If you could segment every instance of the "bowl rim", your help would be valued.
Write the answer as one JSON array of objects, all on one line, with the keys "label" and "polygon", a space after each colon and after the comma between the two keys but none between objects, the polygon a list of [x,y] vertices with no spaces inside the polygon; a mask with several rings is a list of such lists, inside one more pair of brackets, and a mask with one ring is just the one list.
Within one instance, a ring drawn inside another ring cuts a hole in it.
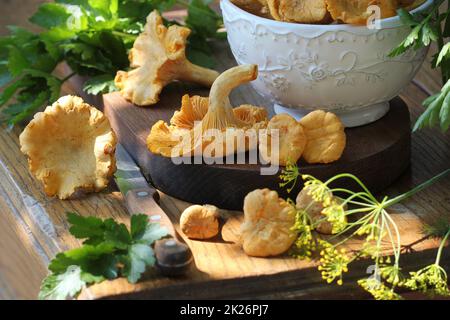
[{"label": "bowl rim", "polygon": [[[229,0],[220,0],[221,4],[224,3],[232,8],[237,11],[245,15],[250,16],[255,20],[260,22],[266,25],[270,25],[273,27],[289,27],[315,30],[320,29],[324,31],[329,31],[346,30],[350,31],[352,30],[356,31],[369,30],[366,26],[359,26],[348,24],[304,24],[292,22],[279,21],[266,18],[258,16],[240,8]],[[382,19],[380,21],[381,25],[381,29],[402,26],[400,18],[397,14],[396,16]],[[427,0],[415,9],[410,11],[411,14],[415,14],[427,10],[434,2],[434,0]]]}]

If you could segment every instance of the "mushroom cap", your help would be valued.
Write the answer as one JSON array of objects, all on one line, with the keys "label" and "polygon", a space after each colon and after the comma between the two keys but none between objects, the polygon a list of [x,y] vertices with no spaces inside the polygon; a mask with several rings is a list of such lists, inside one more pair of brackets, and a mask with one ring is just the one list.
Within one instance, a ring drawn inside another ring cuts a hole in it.
[{"label": "mushroom cap", "polygon": [[216,236],[219,232],[219,209],[212,205],[194,205],[187,208],[182,214],[180,218],[180,227],[182,231],[188,238],[193,239],[208,239]]},{"label": "mushroom cap", "polygon": [[344,151],[346,144],[346,139],[345,128],[342,122],[335,114],[321,110],[317,110],[308,114],[300,120],[300,123],[303,127],[307,139],[307,143],[303,155],[304,159],[309,163],[330,163],[340,159]]},{"label": "mushroom cap", "polygon": [[295,223],[295,209],[284,200],[278,197],[277,192],[266,189],[258,189],[251,192],[245,197],[244,204],[244,221],[241,226],[241,240],[243,244],[243,249],[247,255],[260,257],[275,256],[286,252],[294,242],[296,238],[295,232],[291,230]]},{"label": "mushroom cap", "polygon": [[397,15],[396,11],[398,6],[398,0],[325,0],[328,6],[328,10],[334,20],[338,20],[346,23],[363,25],[367,23],[367,19],[372,15],[372,12],[368,11],[368,7],[374,5],[378,6],[381,11],[381,18],[391,17]]},{"label": "mushroom cap", "polygon": [[116,170],[115,152],[116,144],[116,136],[111,128],[108,120],[103,113],[86,103],[79,97],[71,96],[66,96],[61,98],[42,112],[37,113],[21,134],[20,138],[21,151],[28,157],[29,169],[35,177],[43,183],[45,192],[49,196],[57,196],[61,199],[71,198],[77,191],[86,192],[98,192],[107,187],[110,178]]},{"label": "mushroom cap", "polygon": [[[298,209],[302,209],[306,211],[314,223],[321,219],[326,218],[322,214],[324,207],[322,203],[314,200],[312,196],[308,193],[310,188],[306,187],[301,190],[296,199],[296,206]],[[328,235],[332,234],[332,225],[329,221],[325,221],[316,226],[315,230],[323,234],[328,234]]]},{"label": "mushroom cap", "polygon": [[[267,128],[267,140],[265,141],[261,140],[259,144],[260,152],[261,157],[267,162],[274,164],[286,165],[289,162],[296,163],[303,153],[307,142],[305,133],[301,124],[288,114],[280,114],[273,117],[269,122]],[[274,132],[271,130],[278,130],[279,143],[278,156],[272,152],[274,152],[274,145],[272,145],[272,139]]]},{"label": "mushroom cap", "polygon": [[270,13],[275,20],[302,23],[326,23],[331,18],[327,9],[327,5],[325,0],[267,0],[267,4],[269,8]]},{"label": "mushroom cap", "polygon": [[[153,125],[150,133],[147,139],[147,147],[152,153],[161,155],[168,158],[182,155],[181,150],[182,152],[181,143],[186,140],[182,138],[187,134],[189,134],[188,130],[177,129],[177,128],[172,126],[168,126],[164,121],[160,120]],[[173,151],[177,146],[179,151],[180,152]],[[189,143],[191,140],[189,137]]]},{"label": "mushroom cap", "polygon": [[265,126],[267,126],[268,116],[267,110],[263,107],[261,107],[245,104],[240,106],[233,109],[234,116],[239,120],[245,123],[250,126],[252,126],[258,123],[265,123]]},{"label": "mushroom cap", "polygon": [[179,111],[176,111],[170,121],[171,125],[181,129],[187,129],[189,130],[193,128],[196,121],[201,121],[207,112],[208,110],[209,98],[205,97],[184,95],[182,99],[181,107]]}]

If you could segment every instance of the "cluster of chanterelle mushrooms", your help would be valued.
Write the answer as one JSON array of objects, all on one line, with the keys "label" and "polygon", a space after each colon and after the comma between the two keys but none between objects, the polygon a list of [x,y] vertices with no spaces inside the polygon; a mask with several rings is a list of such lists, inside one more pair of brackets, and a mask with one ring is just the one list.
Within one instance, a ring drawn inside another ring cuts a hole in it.
[{"label": "cluster of chanterelle mushrooms", "polygon": [[309,24],[319,24],[342,23],[350,24],[365,25],[368,19],[373,15],[372,11],[367,9],[371,6],[379,7],[380,18],[386,18],[396,16],[398,8],[403,8],[407,10],[411,10],[422,4],[426,0],[230,0],[235,4],[249,12],[279,21]]},{"label": "cluster of chanterelle mushrooms", "polygon": [[[269,120],[265,108],[247,104],[234,108],[230,105],[229,95],[232,89],[257,78],[257,65],[241,65],[230,69],[221,74],[212,85],[209,98],[196,96],[190,97],[186,95],[182,98],[180,110],[175,112],[169,124],[161,120],[153,126],[147,140],[148,147],[151,152],[167,157],[192,156],[197,151],[210,151],[205,156],[213,157],[230,155],[235,153],[239,144],[235,140],[241,136],[245,142],[241,144],[246,150],[259,144],[250,144],[250,140],[262,138],[259,142],[260,153],[265,162],[277,163],[284,166],[289,162],[297,162],[302,156],[309,163],[329,163],[337,160],[342,156],[346,143],[346,137],[343,124],[335,114],[319,110],[310,113],[299,121],[287,114],[277,115]],[[279,144],[278,148],[273,151],[276,140]],[[278,140],[272,139],[272,135],[278,135]]]},{"label": "cluster of chanterelle mushrooms", "polygon": [[[250,256],[259,257],[265,257],[281,255],[289,250],[296,240],[298,235],[294,229],[297,211],[302,210],[308,214],[316,231],[325,235],[335,234],[341,231],[342,226],[346,226],[347,220],[334,224],[328,221],[324,214],[326,209],[322,202],[315,200],[310,186],[306,186],[297,196],[296,202],[292,203],[281,198],[276,191],[265,189],[258,189],[251,192],[245,197],[243,206],[244,218],[240,228],[240,236],[239,240],[245,253]],[[220,222],[221,216],[217,207],[209,205],[194,205],[186,209],[181,216],[180,223],[182,232],[190,239],[204,240],[216,237],[220,232]],[[330,205],[342,203],[342,199],[330,194]],[[340,229],[336,229],[338,224]]]},{"label": "cluster of chanterelle mushrooms", "polygon": [[[212,157],[223,157],[237,152],[237,139],[244,137],[244,151],[253,147],[250,140],[255,139],[264,161],[285,165],[288,161],[297,162],[302,156],[308,163],[328,163],[338,160],[344,151],[346,140],[344,127],[336,115],[320,110],[312,112],[299,122],[285,113],[269,119],[265,108],[248,104],[241,105],[235,108],[230,104],[229,93],[240,85],[256,79],[258,74],[257,65],[244,65],[232,68],[220,74],[215,71],[196,66],[187,60],[185,54],[186,42],[190,31],[187,27],[175,26],[165,27],[159,14],[155,11],[148,16],[144,31],[137,39],[130,53],[131,71],[118,71],[115,81],[123,97],[139,106],[156,105],[163,87],[173,81],[189,81],[212,87],[209,97],[183,95],[180,110],[175,112],[169,124],[159,120],[151,129],[147,143],[150,151],[165,157],[192,156],[197,151],[204,152],[209,151]],[[102,112],[75,96],[65,96],[36,115],[20,135],[21,150],[28,158],[30,171],[43,183],[45,194],[63,199],[74,198],[84,193],[98,192],[106,188],[116,169],[115,151],[117,140],[108,120]],[[296,238],[291,229],[295,219],[293,206],[279,197],[276,192],[265,189],[252,191],[245,199],[242,229],[242,242],[245,253],[254,256],[268,256],[281,254],[289,248]],[[219,209],[210,205],[195,205],[187,209],[182,215],[180,222],[183,233],[192,239],[208,239],[214,237],[220,232]],[[319,204],[310,206],[312,199],[301,193],[296,205],[302,207],[306,201],[313,219],[319,215],[322,209]],[[271,137],[275,132],[279,137],[279,146],[273,145]],[[321,227],[323,232],[330,232],[330,226],[325,224]]]}]

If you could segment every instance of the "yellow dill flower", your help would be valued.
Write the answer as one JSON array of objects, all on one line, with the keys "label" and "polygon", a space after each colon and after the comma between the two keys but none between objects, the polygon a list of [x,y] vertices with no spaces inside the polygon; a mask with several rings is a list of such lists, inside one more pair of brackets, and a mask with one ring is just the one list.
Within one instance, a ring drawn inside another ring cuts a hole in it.
[{"label": "yellow dill flower", "polygon": [[334,203],[333,202],[330,206],[326,207],[322,210],[322,214],[326,216],[328,222],[330,222],[332,226],[332,234],[337,234],[341,232],[346,228],[347,224],[347,220],[344,206],[340,204]]},{"label": "yellow dill flower", "polygon": [[444,269],[437,264],[432,264],[416,272],[410,272],[410,277],[404,284],[404,286],[412,290],[418,290],[424,293],[428,293],[432,295],[450,296],[450,291],[448,287],[447,280],[447,275]]},{"label": "yellow dill flower", "polygon": [[339,250],[337,249],[327,242],[319,239],[319,245],[321,248],[320,256],[321,254],[320,264],[318,268],[322,275],[322,278],[328,282],[326,283],[331,283],[337,279],[337,284],[342,285],[344,280],[342,279],[343,273],[348,272],[348,265],[351,260],[347,255],[344,249]]},{"label": "yellow dill flower", "polygon": [[398,294],[391,288],[387,286],[375,278],[370,276],[369,278],[358,280],[358,284],[366,291],[370,293],[376,300],[400,300],[403,298]]},{"label": "yellow dill flower", "polygon": [[399,286],[403,284],[404,280],[405,280],[403,275],[401,272],[401,268],[397,265],[384,265],[386,266],[381,266],[379,269],[379,273],[381,277],[389,283],[395,286]]}]

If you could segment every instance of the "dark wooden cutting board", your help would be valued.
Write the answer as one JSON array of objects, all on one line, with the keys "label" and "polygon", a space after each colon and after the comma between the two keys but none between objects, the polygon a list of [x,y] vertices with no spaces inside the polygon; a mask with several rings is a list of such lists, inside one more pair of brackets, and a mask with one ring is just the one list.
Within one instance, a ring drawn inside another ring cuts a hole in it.
[{"label": "dark wooden cutting board", "polygon": [[[162,119],[169,122],[175,110],[179,109],[182,95],[186,93],[207,96],[209,91],[174,83],[163,91],[161,102],[149,108],[139,108],[126,101],[117,93],[104,96],[104,104],[105,112],[118,136],[120,142],[135,159],[153,185],[165,193],[182,200],[200,204],[209,203],[225,209],[242,210],[244,196],[257,188],[269,188],[277,191],[285,197],[289,196],[279,185],[279,175],[261,175],[261,165],[249,164],[236,165],[232,164],[175,164],[171,159],[149,153],[146,144],[146,139],[153,124]],[[347,139],[347,147],[341,159],[334,163],[325,165],[310,165],[302,161],[298,162],[302,172],[324,180],[340,173],[351,173],[357,176],[374,192],[381,191],[390,185],[408,167],[410,156],[410,125],[408,108],[399,97],[391,101],[391,110],[384,118],[372,124],[356,128],[346,129]],[[253,98],[254,94],[248,94],[242,92],[246,103],[259,104]],[[302,186],[300,182],[292,193],[296,195]],[[243,102],[239,99],[231,99],[235,106]],[[340,185],[352,189],[352,185]],[[246,86],[247,91],[253,90]]]}]

